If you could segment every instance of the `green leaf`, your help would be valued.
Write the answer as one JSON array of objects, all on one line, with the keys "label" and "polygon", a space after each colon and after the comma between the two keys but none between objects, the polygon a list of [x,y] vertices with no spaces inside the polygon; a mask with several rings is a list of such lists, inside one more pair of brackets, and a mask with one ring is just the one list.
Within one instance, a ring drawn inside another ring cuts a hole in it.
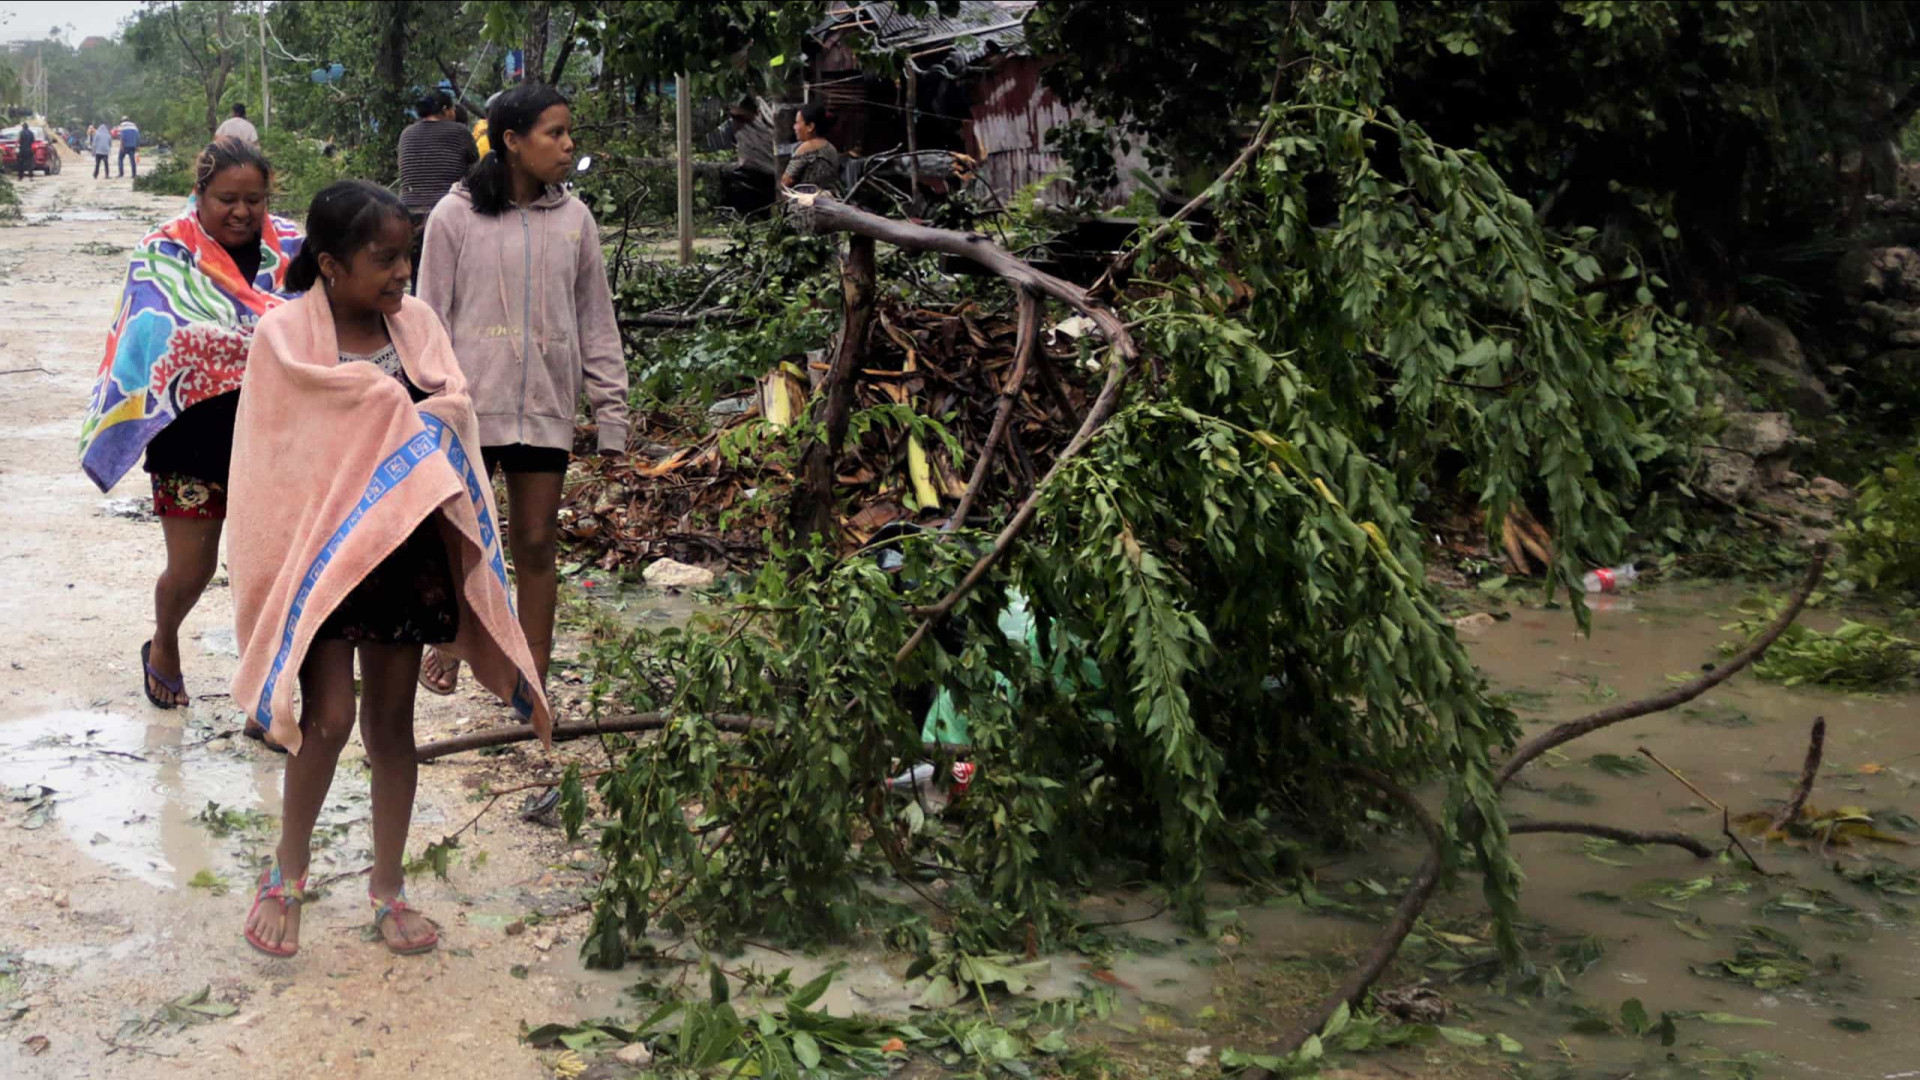
[{"label": "green leaf", "polygon": [[587,814],[587,802],[582,783],[579,764],[575,762],[568,765],[560,785],[559,811],[566,837],[571,841],[578,839]]},{"label": "green leaf", "polygon": [[1620,1009],[1621,1024],[1630,1035],[1639,1036],[1647,1034],[1651,1029],[1651,1021],[1641,1001],[1636,998],[1625,1000]]},{"label": "green leaf", "polygon": [[812,1036],[804,1032],[794,1032],[791,1036],[794,1055],[804,1067],[810,1070],[819,1067],[821,1060],[821,1051],[819,1045]]},{"label": "green leaf", "polygon": [[836,965],[802,987],[788,998],[786,1004],[789,1009],[808,1009],[821,998],[830,987],[839,969]]},{"label": "green leaf", "polygon": [[1469,1048],[1484,1047],[1488,1041],[1487,1037],[1478,1033],[1465,1029],[1453,1027],[1436,1025],[1435,1030],[1448,1042],[1454,1045]]},{"label": "green leaf", "polygon": [[717,964],[709,967],[710,1004],[721,1005],[727,1003],[730,999],[730,987],[727,977]]},{"label": "green leaf", "polygon": [[932,978],[915,1003],[916,1008],[935,1011],[949,1008],[961,1001],[965,996],[964,992],[951,980],[946,975],[939,975]]},{"label": "green leaf", "polygon": [[1494,1039],[1501,1052],[1509,1054],[1521,1054],[1525,1052],[1524,1046],[1516,1040],[1504,1034],[1496,1033]]},{"label": "green leaf", "polygon": [[1351,1020],[1351,1011],[1347,1002],[1343,1000],[1330,1017],[1320,1033],[1323,1040],[1330,1040],[1346,1029]]}]

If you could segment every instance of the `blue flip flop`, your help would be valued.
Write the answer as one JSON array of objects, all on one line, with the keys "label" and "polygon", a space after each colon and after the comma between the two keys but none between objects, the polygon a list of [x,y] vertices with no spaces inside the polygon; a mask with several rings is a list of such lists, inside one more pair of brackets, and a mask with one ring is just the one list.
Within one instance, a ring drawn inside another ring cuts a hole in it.
[{"label": "blue flip flop", "polygon": [[171,710],[182,706],[178,703],[163,701],[154,692],[152,688],[155,682],[165,689],[183,697],[188,697],[184,687],[184,676],[170,679],[160,674],[150,663],[151,639],[141,647],[141,659],[146,678],[143,682],[143,690],[150,703],[161,710]]}]

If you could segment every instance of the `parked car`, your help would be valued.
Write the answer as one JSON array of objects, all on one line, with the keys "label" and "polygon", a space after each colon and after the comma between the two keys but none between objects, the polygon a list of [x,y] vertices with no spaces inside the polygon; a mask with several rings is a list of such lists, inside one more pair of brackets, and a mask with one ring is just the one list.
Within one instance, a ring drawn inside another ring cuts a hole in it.
[{"label": "parked car", "polygon": [[[44,172],[49,175],[58,174],[61,169],[62,160],[55,145],[50,141],[47,130],[42,127],[32,127],[33,139],[33,159],[29,169]],[[10,174],[16,174],[18,169],[17,160],[19,149],[19,125],[0,130],[0,168]]]}]

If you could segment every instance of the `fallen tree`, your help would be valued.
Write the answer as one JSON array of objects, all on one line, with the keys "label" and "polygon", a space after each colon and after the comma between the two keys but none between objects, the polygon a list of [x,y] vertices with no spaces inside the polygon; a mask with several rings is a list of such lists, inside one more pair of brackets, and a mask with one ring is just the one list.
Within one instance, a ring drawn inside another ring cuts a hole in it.
[{"label": "fallen tree", "polygon": [[[1351,833],[1375,799],[1443,781],[1450,812],[1433,820],[1434,867],[1473,862],[1510,957],[1519,881],[1499,803],[1503,756],[1519,729],[1486,691],[1426,583],[1413,505],[1419,484],[1472,492],[1494,537],[1526,506],[1562,541],[1538,555],[1551,584],[1571,585],[1587,560],[1617,560],[1633,491],[1685,434],[1641,418],[1639,403],[1691,401],[1690,352],[1651,305],[1616,310],[1580,239],[1550,236],[1482,158],[1442,147],[1377,100],[1383,9],[1343,8],[1299,41],[1299,65],[1210,197],[1222,213],[1213,239],[1196,240],[1177,217],[1130,251],[1110,308],[982,236],[882,218],[823,195],[791,199],[794,219],[815,233],[847,233],[837,337],[819,367],[778,377],[800,407],[743,420],[711,448],[785,497],[772,559],[716,617],[675,635],[639,634],[599,659],[612,710],[675,719],[594,782],[613,826],[599,835],[608,870],[585,949],[592,963],[617,966],[661,918],[723,943],[749,931],[803,937],[849,930],[889,903],[858,887],[861,869],[945,876],[939,928],[968,948],[1046,947],[1069,939],[1078,923],[1057,886],[1120,859],[1146,867],[1186,919],[1200,918],[1202,873],[1226,852],[1260,865],[1320,833]],[[880,778],[921,751],[926,700],[939,693],[969,719],[972,754],[988,766],[936,836],[885,810]],[[882,275],[900,248],[973,260],[995,278],[937,298]],[[901,539],[897,573],[857,555],[874,484],[932,532]],[[1000,461],[1019,468],[1034,413],[1060,436],[1028,478],[990,488]],[[945,445],[954,486],[907,491],[897,464]],[[1047,304],[1081,313],[1098,331],[1057,356],[1044,343]],[[974,340],[963,371],[941,369],[943,333]]]}]

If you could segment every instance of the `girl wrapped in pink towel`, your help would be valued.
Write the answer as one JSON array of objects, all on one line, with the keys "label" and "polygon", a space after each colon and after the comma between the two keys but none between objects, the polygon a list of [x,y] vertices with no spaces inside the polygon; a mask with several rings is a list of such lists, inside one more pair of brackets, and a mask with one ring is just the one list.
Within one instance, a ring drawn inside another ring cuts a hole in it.
[{"label": "girl wrapped in pink towel", "polygon": [[[306,293],[262,317],[248,356],[235,430],[229,489],[229,562],[242,658],[232,687],[234,702],[291,752],[285,775],[282,830],[273,866],[262,876],[244,934],[250,945],[273,956],[297,952],[313,828],[357,718],[372,775],[374,864],[368,885],[374,920],[386,947],[398,953],[425,952],[439,942],[435,925],[405,902],[403,857],[415,788],[414,693],[424,647],[434,646],[466,662],[480,681],[547,737],[552,721],[532,657],[511,605],[496,509],[478,457],[478,427],[464,378],[441,322],[428,305],[409,297],[411,233],[405,206],[387,190],[362,181],[342,181],[322,190],[310,207],[307,242],[287,273],[288,290]],[[355,660],[362,690],[355,702]]]}]

